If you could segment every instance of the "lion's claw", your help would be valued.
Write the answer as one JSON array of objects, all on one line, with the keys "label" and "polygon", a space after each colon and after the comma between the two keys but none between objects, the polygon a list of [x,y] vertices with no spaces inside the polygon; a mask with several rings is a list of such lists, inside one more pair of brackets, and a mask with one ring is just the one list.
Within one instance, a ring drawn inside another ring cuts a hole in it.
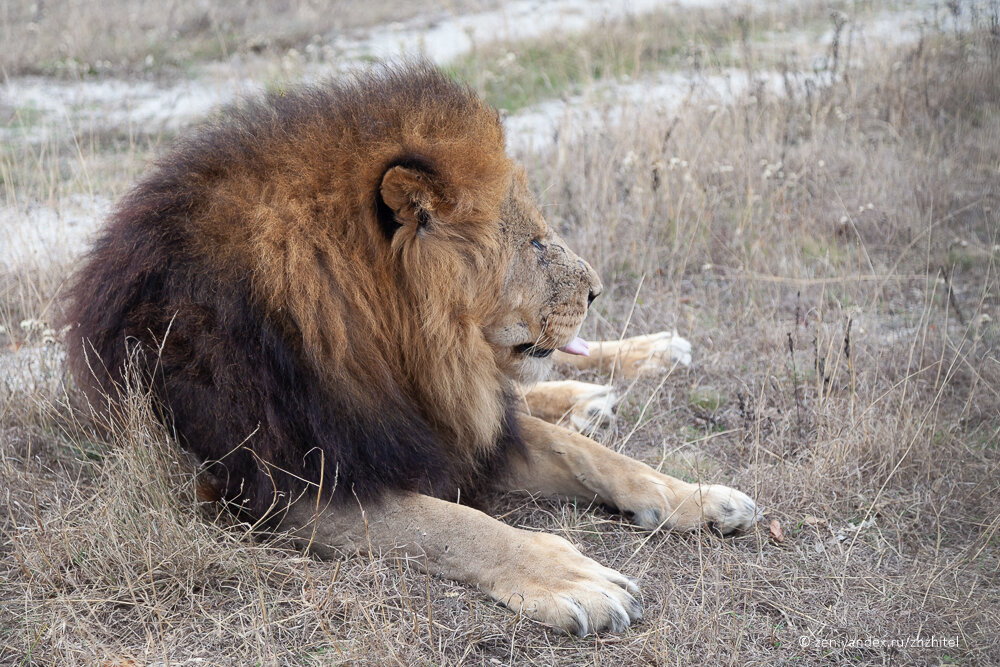
[{"label": "lion's claw", "polygon": [[534,532],[531,536],[530,558],[511,571],[509,577],[497,582],[490,594],[508,607],[533,619],[572,634],[582,636],[606,631],[622,632],[642,616],[641,606],[632,594],[639,592],[636,584],[619,572],[601,565],[582,554],[566,540],[554,535]]}]

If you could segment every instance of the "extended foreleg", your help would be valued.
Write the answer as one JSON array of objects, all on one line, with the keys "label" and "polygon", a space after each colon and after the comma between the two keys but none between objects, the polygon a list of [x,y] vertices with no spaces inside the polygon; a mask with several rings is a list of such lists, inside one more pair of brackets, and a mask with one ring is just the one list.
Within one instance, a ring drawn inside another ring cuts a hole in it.
[{"label": "extended foreleg", "polygon": [[516,464],[511,488],[546,495],[554,495],[598,501],[618,509],[643,528],[655,529],[691,530],[708,523],[724,533],[749,528],[761,513],[753,500],[740,491],[721,485],[692,484],[661,474],[645,464],[607,449],[589,438],[530,416],[520,416],[520,427],[529,452],[528,462]]},{"label": "extended foreleg", "polygon": [[323,558],[351,552],[397,553],[413,558],[416,565],[447,578],[476,585],[494,599],[528,617],[580,635],[606,630],[621,631],[642,615],[640,606],[630,593],[638,591],[634,583],[621,574],[586,557],[565,539],[552,534],[515,529],[475,509],[422,495],[407,493],[390,493],[379,502],[362,508],[358,504],[325,508],[302,500],[290,507],[281,524],[303,544]]},{"label": "extended foreleg", "polygon": [[635,377],[640,375],[667,371],[676,366],[688,366],[691,362],[691,343],[674,332],[660,332],[617,340],[589,342],[589,356],[573,355],[558,351],[554,352],[554,361],[559,364],[573,366],[581,370],[597,369],[607,373],[614,371],[619,372],[626,377]]}]

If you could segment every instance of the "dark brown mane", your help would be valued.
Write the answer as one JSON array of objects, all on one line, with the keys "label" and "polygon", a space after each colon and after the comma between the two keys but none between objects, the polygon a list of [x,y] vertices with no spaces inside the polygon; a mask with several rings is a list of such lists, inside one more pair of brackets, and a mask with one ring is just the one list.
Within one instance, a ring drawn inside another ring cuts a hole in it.
[{"label": "dark brown mane", "polygon": [[[502,260],[488,230],[512,177],[499,118],[474,93],[424,65],[378,71],[344,82],[273,93],[230,110],[180,141],[122,201],[77,274],[67,302],[70,370],[97,404],[121,382],[129,340],[137,344],[147,377],[157,368],[153,388],[183,443],[212,466],[225,496],[261,516],[280,494],[295,494],[307,483],[319,484],[335,498],[375,496],[390,487],[451,498],[480,472],[502,464],[511,447],[518,447],[506,385],[473,322],[491,304],[475,302],[457,277],[455,253],[442,243],[413,242],[411,230],[402,229],[378,192],[385,171],[398,164],[425,173],[443,193],[438,216],[478,253],[481,266],[496,268]],[[483,281],[498,277],[498,270],[484,272]]]}]

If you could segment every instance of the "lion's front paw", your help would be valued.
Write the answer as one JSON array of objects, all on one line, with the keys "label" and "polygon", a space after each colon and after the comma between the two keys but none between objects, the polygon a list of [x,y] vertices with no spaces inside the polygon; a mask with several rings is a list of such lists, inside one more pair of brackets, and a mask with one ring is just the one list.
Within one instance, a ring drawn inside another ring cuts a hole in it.
[{"label": "lion's front paw", "polygon": [[[700,511],[702,522],[724,534],[730,533],[738,530],[747,530],[757,521],[763,518],[763,510],[745,493],[723,485],[711,485],[707,487],[701,487],[700,496]],[[698,492],[694,492],[693,496],[699,496]]]},{"label": "lion's front paw", "polygon": [[631,593],[639,591],[634,583],[619,572],[601,565],[582,554],[565,539],[546,533],[531,533],[520,562],[510,564],[509,570],[488,589],[490,595],[511,609],[535,620],[579,636],[606,631],[621,632],[642,616],[641,606]]},{"label": "lion's front paw", "polygon": [[611,386],[577,382],[582,387],[576,395],[573,404],[568,413],[569,422],[573,429],[581,433],[585,433],[597,428],[603,428],[611,425],[615,419],[614,408],[618,400],[617,394]]},{"label": "lion's front paw", "polygon": [[622,372],[633,377],[653,373],[660,373],[668,371],[675,365],[689,366],[692,360],[692,344],[674,332],[660,332],[626,339],[620,343],[619,356]]},{"label": "lion's front paw", "polygon": [[614,408],[619,398],[612,386],[569,380],[542,382],[522,392],[528,407],[530,414],[554,423],[562,423],[579,432],[584,433],[596,428],[608,427],[615,419]]},{"label": "lion's front paw", "polygon": [[694,530],[701,526],[706,525],[724,534],[747,529],[763,516],[763,512],[749,496],[735,489],[721,485],[707,485],[687,484],[651,471],[645,475],[632,479],[629,490],[617,501],[619,507],[636,525],[649,530],[668,529],[682,531]]}]

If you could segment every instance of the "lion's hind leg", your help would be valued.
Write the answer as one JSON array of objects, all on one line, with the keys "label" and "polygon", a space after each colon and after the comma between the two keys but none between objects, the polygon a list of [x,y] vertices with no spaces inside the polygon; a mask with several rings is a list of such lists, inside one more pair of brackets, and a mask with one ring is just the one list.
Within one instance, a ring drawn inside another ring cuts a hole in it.
[{"label": "lion's hind leg", "polygon": [[611,425],[615,419],[614,407],[620,399],[612,386],[589,383],[573,380],[540,382],[529,388],[522,388],[521,392],[528,414],[555,424],[562,424],[579,432],[584,433]]}]

